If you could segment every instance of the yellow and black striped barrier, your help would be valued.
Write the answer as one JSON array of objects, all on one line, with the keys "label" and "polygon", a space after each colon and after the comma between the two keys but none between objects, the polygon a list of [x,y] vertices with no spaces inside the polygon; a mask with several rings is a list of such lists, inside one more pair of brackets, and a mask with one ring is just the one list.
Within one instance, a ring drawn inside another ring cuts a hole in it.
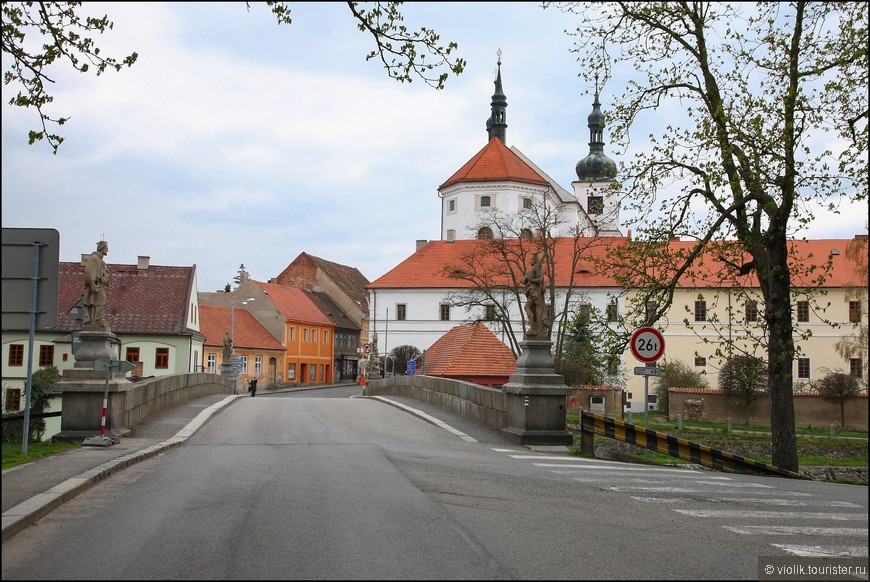
[{"label": "yellow and black striped barrier", "polygon": [[593,435],[600,435],[660,453],[665,454],[721,471],[727,472],[755,474],[773,474],[791,478],[806,479],[801,474],[710,447],[672,436],[666,433],[647,429],[616,419],[608,418],[601,414],[581,410],[581,449],[590,453],[594,453]]}]

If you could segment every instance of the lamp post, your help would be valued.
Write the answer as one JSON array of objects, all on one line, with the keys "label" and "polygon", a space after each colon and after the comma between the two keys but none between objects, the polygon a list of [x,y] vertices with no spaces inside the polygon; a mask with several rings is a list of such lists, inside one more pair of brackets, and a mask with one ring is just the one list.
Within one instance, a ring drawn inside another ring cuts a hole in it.
[{"label": "lamp post", "polygon": [[[235,300],[231,301],[231,327],[230,331],[231,349],[231,353],[234,353],[234,309],[236,304],[241,304],[243,305],[255,301],[254,297],[243,300]],[[237,393],[237,378],[238,374],[235,369],[235,362],[231,361],[234,367],[234,372],[233,376],[234,384],[234,394]]]}]

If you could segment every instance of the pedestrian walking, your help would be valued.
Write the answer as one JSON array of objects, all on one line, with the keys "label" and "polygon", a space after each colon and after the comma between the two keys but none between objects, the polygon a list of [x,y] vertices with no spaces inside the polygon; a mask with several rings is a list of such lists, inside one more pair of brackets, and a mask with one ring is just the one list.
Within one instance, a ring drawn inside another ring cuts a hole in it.
[{"label": "pedestrian walking", "polygon": [[255,397],[257,386],[257,379],[255,378],[250,381],[249,390],[251,393],[251,397]]}]

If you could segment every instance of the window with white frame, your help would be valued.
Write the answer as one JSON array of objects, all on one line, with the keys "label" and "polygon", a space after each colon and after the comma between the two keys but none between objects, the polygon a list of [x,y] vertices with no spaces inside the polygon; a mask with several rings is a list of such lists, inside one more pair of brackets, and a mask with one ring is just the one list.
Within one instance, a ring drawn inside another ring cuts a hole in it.
[{"label": "window with white frame", "polygon": [[255,355],[255,362],[254,373],[257,377],[258,376],[262,375],[263,360],[262,356],[257,355],[256,357]]},{"label": "window with white frame", "polygon": [[811,370],[810,365],[810,358],[798,358],[797,360],[798,378],[803,379],[809,379]]},{"label": "window with white frame", "polygon": [[406,321],[406,304],[396,304],[396,320],[402,321]]},{"label": "window with white frame", "polygon": [[450,321],[450,304],[440,304],[440,321]]},{"label": "window with white frame", "polygon": [[209,353],[207,357],[207,369],[208,373],[216,373],[216,353]]},{"label": "window with white frame", "polygon": [[323,333],[323,343],[326,345],[330,344],[329,343],[329,332],[328,330],[324,330]]},{"label": "window with white frame", "polygon": [[296,376],[296,364],[294,363],[289,363],[287,369],[287,380],[289,381],[291,380],[295,380]]}]

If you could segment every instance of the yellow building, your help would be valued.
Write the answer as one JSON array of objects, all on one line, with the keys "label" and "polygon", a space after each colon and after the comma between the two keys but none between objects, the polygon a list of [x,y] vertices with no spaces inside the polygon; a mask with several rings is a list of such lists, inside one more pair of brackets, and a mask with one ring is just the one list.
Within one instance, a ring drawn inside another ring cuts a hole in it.
[{"label": "yellow building", "polygon": [[[796,355],[793,367],[795,392],[810,391],[813,384],[831,371],[847,372],[859,378],[866,390],[868,357],[867,234],[850,239],[793,241],[792,300]],[[766,359],[763,298],[754,274],[737,279],[720,276],[721,261],[708,260],[683,279],[665,316],[653,325],[663,333],[665,341],[664,357],[658,363],[678,360],[706,376],[711,389],[718,388],[719,369],[730,356],[746,353]],[[626,387],[633,410],[643,410],[644,377],[633,373],[636,366],[643,366],[628,349],[625,355]],[[628,290],[625,303],[637,302],[640,291]],[[649,378],[650,394],[654,394],[655,378]],[[821,276],[821,285],[813,283]]]}]

